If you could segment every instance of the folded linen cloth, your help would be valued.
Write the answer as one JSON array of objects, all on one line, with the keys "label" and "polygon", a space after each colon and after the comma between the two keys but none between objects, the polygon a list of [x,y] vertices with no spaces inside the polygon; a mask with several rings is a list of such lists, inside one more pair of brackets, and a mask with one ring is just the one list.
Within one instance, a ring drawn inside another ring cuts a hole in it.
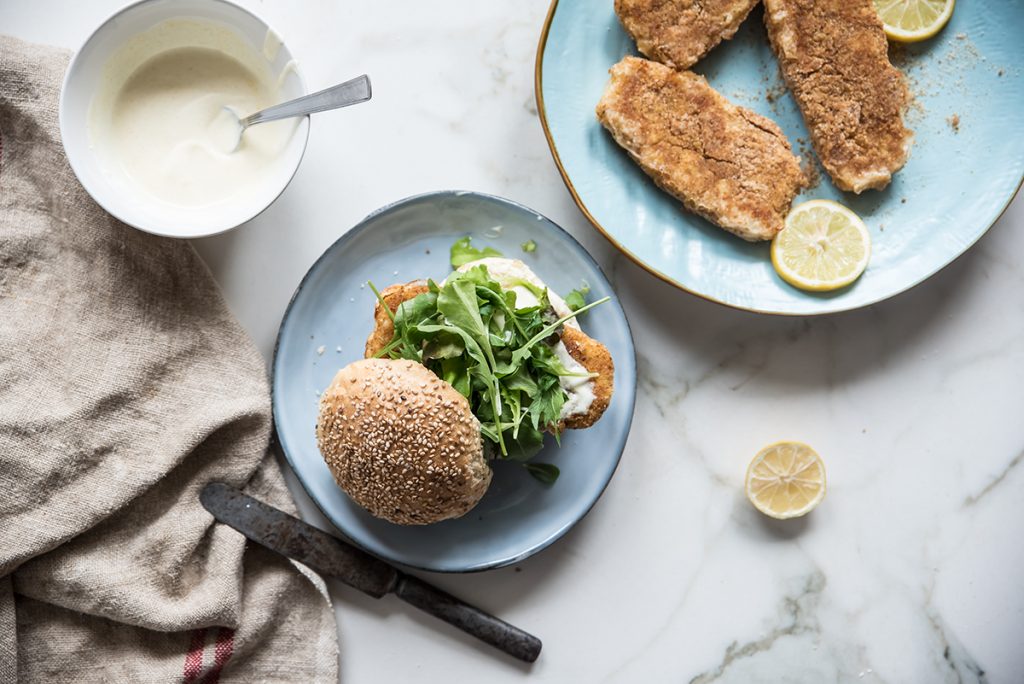
[{"label": "folded linen cloth", "polygon": [[337,648],[334,615],[321,580],[306,569],[247,543],[237,532],[216,523],[200,505],[198,493],[207,481],[226,481],[285,509],[292,507],[280,470],[267,451],[271,420],[264,361],[226,308],[212,277],[188,243],[149,236],[124,225],[101,210],[78,184],[64,156],[57,124],[58,89],[67,63],[67,53],[0,36],[0,681],[249,682],[268,681],[337,682]]}]

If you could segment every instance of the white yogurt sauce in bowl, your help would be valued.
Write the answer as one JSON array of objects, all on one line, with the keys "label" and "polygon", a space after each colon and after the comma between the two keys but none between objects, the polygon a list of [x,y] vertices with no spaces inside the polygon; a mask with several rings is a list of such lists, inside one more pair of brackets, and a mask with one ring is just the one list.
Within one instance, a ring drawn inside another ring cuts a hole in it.
[{"label": "white yogurt sauce in bowl", "polygon": [[[179,47],[157,54],[130,72],[127,79],[114,81],[119,88],[109,87],[94,101],[90,117],[90,133],[94,145],[114,173],[123,172],[128,182],[135,183],[161,201],[185,207],[199,207],[232,202],[238,194],[253,190],[278,160],[294,128],[295,121],[271,122],[248,129],[239,143],[239,124],[232,112],[251,113],[280,102],[280,95],[266,68],[255,72],[227,52],[203,47]],[[117,62],[116,70],[126,66]]]},{"label": "white yogurt sauce in bowl", "polygon": [[228,230],[260,213],[280,194],[296,170],[303,153],[308,132],[308,118],[277,121],[249,127],[239,142],[237,121],[225,108],[241,117],[305,93],[290,54],[270,28],[240,7],[214,0],[149,0],[127,8],[100,27],[69,66],[61,101],[61,131],[70,162],[85,187],[104,208],[130,224],[156,234],[192,237]]}]

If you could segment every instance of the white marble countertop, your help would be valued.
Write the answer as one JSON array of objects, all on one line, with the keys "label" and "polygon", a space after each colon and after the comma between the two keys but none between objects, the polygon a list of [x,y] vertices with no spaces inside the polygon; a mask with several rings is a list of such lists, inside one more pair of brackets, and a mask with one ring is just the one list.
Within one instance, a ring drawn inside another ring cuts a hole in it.
[{"label": "white marble countertop", "polygon": [[[580,215],[557,174],[536,115],[533,93],[534,55],[548,0],[514,2],[323,0],[243,2],[269,21],[296,53],[312,88],[368,71],[375,82],[373,103],[313,120],[309,150],[295,181],[270,210],[240,230],[196,242],[238,316],[268,355],[281,314],[298,280],[322,250],[372,209],[404,196],[436,189],[473,189],[506,196],[545,213],[579,238],[611,277],[634,328],[641,373],[634,428],[617,475],[591,514],[559,543],[516,567],[469,576],[430,576],[431,581],[541,636],[546,647],[534,667],[521,666],[393,600],[375,601],[335,584],[343,680],[353,682],[729,682],[1020,682],[1024,676],[1024,594],[1019,580],[1024,556],[1024,367],[1024,200],[1019,199],[975,248],[928,282],[901,296],[859,312],[812,319],[759,316],[716,306],[662,284],[619,255]],[[746,464],[762,445],[781,438],[807,440],[825,457],[830,492],[818,511],[796,524],[774,524],[756,513],[741,493]],[[0,4],[0,30],[34,41],[76,47],[120,0],[6,0]]]}]

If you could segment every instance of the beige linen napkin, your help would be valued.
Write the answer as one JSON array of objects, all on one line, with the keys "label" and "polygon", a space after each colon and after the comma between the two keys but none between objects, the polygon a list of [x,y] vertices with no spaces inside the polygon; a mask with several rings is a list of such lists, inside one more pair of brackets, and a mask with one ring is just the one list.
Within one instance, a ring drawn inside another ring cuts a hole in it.
[{"label": "beige linen napkin", "polygon": [[227,309],[210,274],[187,242],[156,238],[131,229],[104,213],[78,184],[63,153],[57,122],[58,88],[68,60],[65,53],[0,36],[0,681],[174,682],[257,681],[336,682],[337,650],[333,613],[321,581],[305,569],[250,544],[232,530],[215,523],[198,501],[202,485],[216,479],[240,486],[280,507],[292,507],[279,470],[267,451],[271,416],[263,360]]}]

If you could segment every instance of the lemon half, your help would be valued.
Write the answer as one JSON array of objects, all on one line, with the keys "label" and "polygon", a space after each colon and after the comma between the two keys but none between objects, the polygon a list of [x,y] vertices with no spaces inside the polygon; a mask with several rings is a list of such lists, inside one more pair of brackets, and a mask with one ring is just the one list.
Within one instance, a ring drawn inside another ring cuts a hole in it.
[{"label": "lemon half", "polygon": [[948,22],[953,12],[955,0],[873,0],[874,5],[883,24],[886,35],[893,41],[907,43],[918,42],[935,36]]},{"label": "lemon half", "polygon": [[849,285],[863,273],[870,258],[870,236],[862,220],[848,208],[829,200],[812,200],[793,207],[786,219],[784,229],[774,237],[771,247],[771,260],[778,274],[793,286],[810,291],[830,291]]},{"label": "lemon half", "polygon": [[826,480],[824,465],[819,455],[808,445],[798,442],[778,442],[762,449],[750,463],[746,475],[745,488],[747,496],[756,508],[764,514],[777,519],[787,519],[805,515],[818,505],[825,496]]}]

